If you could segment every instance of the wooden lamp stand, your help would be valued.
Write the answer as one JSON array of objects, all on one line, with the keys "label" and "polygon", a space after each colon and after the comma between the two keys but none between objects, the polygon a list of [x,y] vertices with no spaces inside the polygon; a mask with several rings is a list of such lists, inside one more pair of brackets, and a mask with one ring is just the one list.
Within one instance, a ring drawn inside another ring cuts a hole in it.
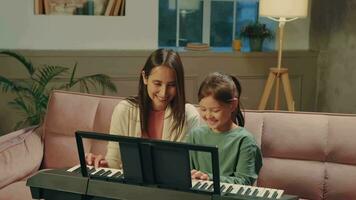
[{"label": "wooden lamp stand", "polygon": [[290,111],[294,111],[295,105],[293,98],[290,81],[287,68],[282,68],[281,65],[282,52],[283,38],[284,26],[286,21],[289,21],[284,18],[280,18],[278,22],[279,22],[279,39],[278,62],[278,67],[276,68],[272,68],[268,69],[270,70],[268,78],[258,107],[259,110],[265,110],[269,96],[274,85],[274,81],[276,80],[276,84],[274,104],[274,110],[278,110],[280,102],[279,101],[279,93],[280,83],[282,80],[282,83],[285,95],[288,110]]},{"label": "wooden lamp stand", "polygon": [[276,79],[276,86],[274,104],[274,110],[278,110],[280,102],[279,101],[279,87],[281,80],[283,87],[287,104],[287,107],[289,111],[294,111],[294,106],[295,108],[289,77],[287,68],[270,68],[270,70],[268,78],[261,98],[258,108],[260,110],[265,110],[267,102],[274,84],[274,83]]}]

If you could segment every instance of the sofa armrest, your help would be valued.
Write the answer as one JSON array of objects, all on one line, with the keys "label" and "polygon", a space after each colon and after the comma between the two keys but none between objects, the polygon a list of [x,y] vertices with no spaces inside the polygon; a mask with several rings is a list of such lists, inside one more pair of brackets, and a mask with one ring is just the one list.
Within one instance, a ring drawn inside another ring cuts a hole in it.
[{"label": "sofa armrest", "polygon": [[39,128],[37,127],[30,127],[9,133],[0,137],[0,167],[1,171],[0,176],[0,188],[2,188],[9,184],[22,179],[30,175],[38,170],[41,164],[43,156],[43,143],[40,136],[37,132]]}]

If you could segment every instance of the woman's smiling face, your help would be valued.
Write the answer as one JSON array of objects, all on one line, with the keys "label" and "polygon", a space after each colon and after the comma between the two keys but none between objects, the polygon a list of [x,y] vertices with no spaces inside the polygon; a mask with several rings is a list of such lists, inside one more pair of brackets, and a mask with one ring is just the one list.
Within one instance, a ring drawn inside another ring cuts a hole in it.
[{"label": "woman's smiling face", "polygon": [[174,70],[168,67],[164,66],[157,66],[152,69],[151,73],[146,77],[144,71],[142,75],[143,77],[144,83],[147,87],[147,91],[150,98],[151,98],[152,104],[152,109],[155,110],[162,110],[166,109],[167,105],[174,99],[177,94],[176,81],[176,75]]}]

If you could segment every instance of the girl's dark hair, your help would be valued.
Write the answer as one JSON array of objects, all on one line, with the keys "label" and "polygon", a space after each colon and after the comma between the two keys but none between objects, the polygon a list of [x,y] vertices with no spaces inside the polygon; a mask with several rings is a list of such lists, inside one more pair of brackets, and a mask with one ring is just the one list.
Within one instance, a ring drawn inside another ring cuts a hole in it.
[{"label": "girl's dark hair", "polygon": [[[185,118],[185,104],[186,100],[185,95],[184,78],[184,74],[183,65],[181,61],[180,57],[178,53],[172,50],[168,49],[157,49],[148,57],[144,66],[141,71],[145,73],[146,79],[151,73],[153,68],[160,66],[164,66],[170,68],[175,72],[176,78],[176,85],[177,93],[175,98],[170,102],[170,106],[172,110],[173,119],[174,123],[171,131],[177,130],[180,134],[184,126]],[[127,99],[131,102],[138,105],[140,110],[141,129],[142,133],[148,132],[148,120],[149,112],[152,107],[151,103],[152,103],[147,91],[147,85],[145,85],[143,80],[142,73],[140,73],[139,85],[138,92],[138,96]],[[178,134],[175,138],[179,138]]]},{"label": "girl's dark hair", "polygon": [[232,75],[228,75],[217,72],[215,72],[208,75],[205,79],[200,86],[198,93],[198,100],[201,101],[205,97],[212,95],[215,99],[221,102],[227,103],[231,103],[231,102],[235,97],[237,100],[237,105],[236,110],[232,113],[231,118],[233,122],[243,127],[245,122],[243,114],[241,110],[241,105],[240,98],[242,90],[241,85],[238,79]]}]

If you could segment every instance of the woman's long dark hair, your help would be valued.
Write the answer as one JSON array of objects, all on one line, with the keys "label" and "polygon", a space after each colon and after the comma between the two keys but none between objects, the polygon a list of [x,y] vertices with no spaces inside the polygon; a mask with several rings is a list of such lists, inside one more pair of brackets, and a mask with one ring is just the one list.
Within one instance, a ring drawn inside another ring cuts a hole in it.
[{"label": "woman's long dark hair", "polygon": [[241,103],[240,98],[242,90],[241,85],[238,79],[232,75],[228,75],[217,72],[215,72],[208,75],[205,79],[200,86],[198,94],[198,99],[199,101],[205,97],[212,95],[216,100],[226,103],[230,103],[235,97],[237,100],[237,105],[236,110],[232,113],[231,117],[232,121],[242,127],[244,126],[245,122],[243,114],[241,110]]},{"label": "woman's long dark hair", "polygon": [[[176,84],[177,94],[170,103],[169,107],[170,106],[172,110],[173,119],[174,123],[171,131],[176,130],[181,134],[185,121],[185,104],[186,100],[185,96],[184,77],[184,71],[182,62],[178,53],[172,50],[168,49],[156,49],[148,58],[141,72],[145,73],[146,79],[150,76],[152,69],[159,66],[163,66],[167,67],[171,69],[175,72],[176,78]],[[148,121],[149,113],[152,107],[152,103],[147,91],[147,85],[145,85],[143,80],[142,73],[140,73],[139,85],[138,92],[138,96],[127,99],[132,103],[138,105],[140,110],[141,130],[142,133],[148,133]],[[177,139],[179,135],[175,136]]]}]

